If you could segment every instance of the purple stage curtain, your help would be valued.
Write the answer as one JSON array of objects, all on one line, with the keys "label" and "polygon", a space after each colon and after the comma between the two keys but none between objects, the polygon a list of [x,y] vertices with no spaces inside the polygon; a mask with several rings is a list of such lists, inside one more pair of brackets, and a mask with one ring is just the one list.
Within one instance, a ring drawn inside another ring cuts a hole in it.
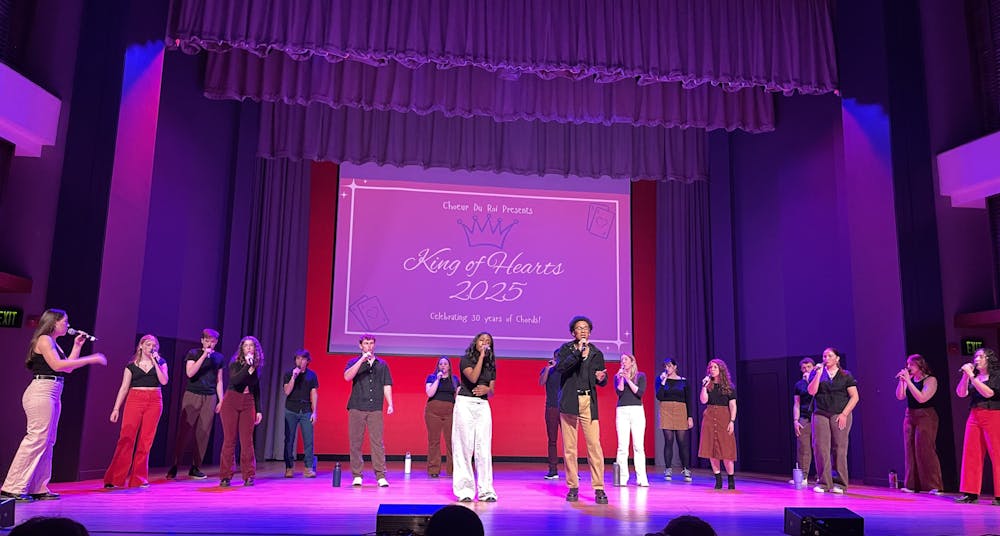
[{"label": "purple stage curtain", "polygon": [[495,122],[486,117],[450,118],[438,113],[423,115],[385,111],[365,111],[353,108],[333,108],[317,103],[304,106],[275,103],[263,103],[258,148],[262,157],[341,162],[389,164],[540,175],[550,174],[631,179],[695,181],[708,179],[707,132],[696,128],[676,129],[611,125],[548,123],[536,121]]},{"label": "purple stage curtain", "polygon": [[410,69],[430,63],[443,68],[474,66],[512,79],[530,73],[545,78],[591,79],[602,83],[635,78],[639,83],[678,82],[689,88],[710,82],[732,88],[759,86],[773,91],[823,94],[835,90],[837,82],[833,25],[834,0],[252,0],[173,0],[167,31],[167,43],[187,51],[245,49],[261,56],[276,50],[298,59],[319,56],[334,59],[349,59],[379,66],[393,61]]},{"label": "purple stage curtain", "polygon": [[242,50],[234,50],[227,53],[208,53],[205,80],[205,94],[211,98],[242,99],[304,105],[316,102],[330,106],[427,114],[438,111],[447,117],[487,117],[497,121],[533,120],[564,123],[626,124],[665,127],[688,126],[703,128],[765,132],[774,130],[774,96],[760,88],[746,88],[730,92],[708,84],[685,90],[678,82],[640,85],[633,78],[605,84],[578,82],[565,79],[543,80],[534,76],[507,80],[487,71],[471,67],[459,67],[443,70],[427,64],[411,70],[393,62],[380,68],[356,62],[330,62],[320,58],[294,60],[282,53],[261,57]]},{"label": "purple stage curtain", "polygon": [[[302,327],[305,321],[305,311],[311,163],[276,159],[256,159],[247,194],[239,199],[246,204],[233,206],[233,211],[244,211],[249,214],[245,227],[232,229],[232,240],[246,241],[246,256],[241,259],[230,259],[235,263],[241,263],[244,276],[239,336],[255,335],[261,343],[266,362],[260,370],[263,421],[255,430],[258,459],[283,459],[284,417],[283,374],[294,365],[294,352],[302,346]],[[226,342],[234,348],[239,338],[233,335]]]}]

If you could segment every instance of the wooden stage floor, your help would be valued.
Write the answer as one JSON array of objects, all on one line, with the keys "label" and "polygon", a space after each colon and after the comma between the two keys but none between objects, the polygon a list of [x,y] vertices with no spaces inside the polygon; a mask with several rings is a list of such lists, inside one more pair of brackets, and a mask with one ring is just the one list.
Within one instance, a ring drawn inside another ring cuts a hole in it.
[{"label": "wooden stage floor", "polygon": [[[795,490],[787,481],[764,476],[737,475],[737,491],[713,490],[711,475],[697,470],[693,483],[663,481],[661,471],[650,467],[651,488],[636,487],[608,488],[609,506],[595,505],[587,474],[583,475],[579,503],[565,503],[566,482],[543,480],[544,464],[496,463],[495,485],[499,498],[498,503],[473,503],[469,506],[481,516],[488,535],[640,535],[661,529],[674,515],[695,514],[712,523],[720,535],[783,535],[783,509],[787,506],[816,507],[845,507],[864,517],[867,535],[979,535],[1000,533],[1000,506],[992,506],[988,497],[976,505],[953,504],[953,496],[908,495],[892,489],[853,486],[846,495],[818,494],[809,489]],[[364,487],[352,489],[348,470],[339,489],[331,486],[332,461],[321,463],[318,479],[302,479],[300,462],[294,479],[284,479],[282,462],[260,463],[256,487],[243,487],[238,475],[231,488],[218,488],[217,470],[209,472],[209,480],[188,480],[185,469],[176,482],[163,479],[163,470],[154,470],[151,488],[104,490],[97,480],[52,485],[52,489],[62,494],[62,500],[16,504],[17,522],[39,515],[63,515],[84,523],[93,534],[346,535],[373,534],[379,504],[448,504],[453,502],[450,478],[431,479],[421,472],[423,465],[416,462],[413,475],[403,475],[401,462],[389,462],[389,488],[378,488],[367,462]]]}]

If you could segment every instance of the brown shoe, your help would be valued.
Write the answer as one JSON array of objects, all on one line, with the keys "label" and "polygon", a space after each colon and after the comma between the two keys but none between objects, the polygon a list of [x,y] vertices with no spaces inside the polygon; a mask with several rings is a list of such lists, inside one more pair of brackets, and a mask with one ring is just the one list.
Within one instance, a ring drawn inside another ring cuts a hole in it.
[{"label": "brown shoe", "polygon": [[284,477],[287,478],[293,478],[294,474],[293,468],[286,468],[285,470]]},{"label": "brown shoe", "polygon": [[316,478],[316,472],[311,469],[312,468],[307,468],[304,472],[304,477],[307,478]]}]

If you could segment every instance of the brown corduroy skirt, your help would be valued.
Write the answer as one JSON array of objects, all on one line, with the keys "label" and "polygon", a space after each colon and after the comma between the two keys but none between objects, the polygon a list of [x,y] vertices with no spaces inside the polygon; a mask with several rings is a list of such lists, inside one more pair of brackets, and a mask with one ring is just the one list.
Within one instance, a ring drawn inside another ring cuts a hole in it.
[{"label": "brown corduroy skirt", "polygon": [[717,406],[711,405],[706,407],[703,416],[699,447],[699,457],[727,460],[736,460],[737,454],[735,435],[727,433],[727,428],[730,421],[730,414],[728,406]]},{"label": "brown corduroy skirt", "polygon": [[688,430],[688,417],[686,404],[682,402],[670,401],[661,401],[659,404],[660,428],[666,430]]}]

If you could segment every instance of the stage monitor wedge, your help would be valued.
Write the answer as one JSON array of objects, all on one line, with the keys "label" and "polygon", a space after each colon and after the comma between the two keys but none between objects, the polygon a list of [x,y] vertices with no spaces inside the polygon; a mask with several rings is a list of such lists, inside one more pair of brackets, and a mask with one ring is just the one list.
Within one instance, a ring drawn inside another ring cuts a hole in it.
[{"label": "stage monitor wedge", "polygon": [[412,534],[416,536],[422,536],[432,515],[446,505],[420,504],[380,504],[377,512],[376,529],[376,535],[389,535]]},{"label": "stage monitor wedge", "polygon": [[784,534],[794,536],[864,536],[864,519],[847,508],[786,507],[784,511]]}]

